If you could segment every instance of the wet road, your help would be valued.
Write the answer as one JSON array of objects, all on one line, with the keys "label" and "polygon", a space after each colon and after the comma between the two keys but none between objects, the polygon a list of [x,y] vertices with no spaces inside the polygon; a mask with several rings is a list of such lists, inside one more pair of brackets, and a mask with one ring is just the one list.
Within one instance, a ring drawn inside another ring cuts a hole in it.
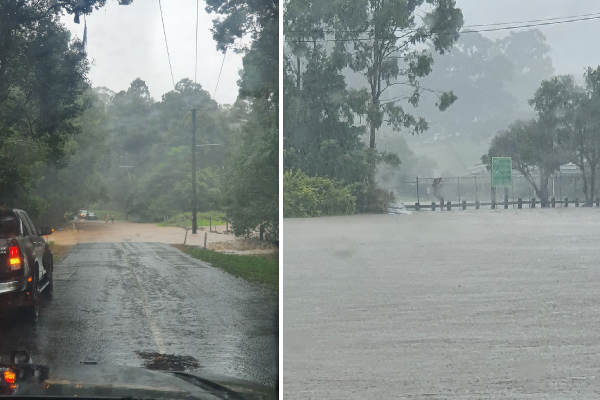
[{"label": "wet road", "polygon": [[598,399],[600,392],[600,209],[573,208],[557,210],[511,210],[491,212],[446,212],[394,216],[380,215],[284,220],[283,299],[284,303],[283,334],[283,389],[285,399],[492,399]]},{"label": "wet road", "polygon": [[31,324],[14,314],[0,315],[0,354],[8,353],[16,348],[25,348],[37,364],[77,364],[82,361],[95,361],[101,365],[143,366],[143,361],[136,352],[154,352],[194,357],[200,365],[199,370],[238,377],[273,386],[276,381],[277,347],[274,317],[278,301],[277,297],[266,289],[232,276],[188,256],[165,243],[89,243],[76,245],[60,265],[55,266],[55,281],[54,298],[44,304],[38,322]]}]

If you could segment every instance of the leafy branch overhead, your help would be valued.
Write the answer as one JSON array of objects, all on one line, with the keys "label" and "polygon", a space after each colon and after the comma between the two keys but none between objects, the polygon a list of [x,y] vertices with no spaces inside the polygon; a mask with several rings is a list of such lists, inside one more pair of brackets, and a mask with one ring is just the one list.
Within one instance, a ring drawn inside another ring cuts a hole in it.
[{"label": "leafy branch overhead", "polygon": [[[443,92],[421,87],[419,80],[433,71],[433,55],[418,48],[421,44],[431,43],[434,51],[442,54],[450,49],[459,37],[459,31],[463,24],[462,13],[453,0],[417,0],[413,1],[395,0],[359,0],[321,4],[308,0],[291,0],[286,10],[286,23],[284,31],[292,52],[296,54],[306,53],[309,47],[324,46],[333,53],[331,57],[354,71],[361,74],[366,82],[366,88],[353,97],[356,112],[365,116],[369,131],[369,148],[375,148],[377,132],[385,121],[395,130],[408,129],[417,135],[428,128],[424,119],[412,116],[401,103],[405,101],[413,107],[417,107],[424,91],[435,93],[438,98],[436,106],[443,112],[457,99],[453,92]],[[361,98],[365,105],[356,104]]]}]

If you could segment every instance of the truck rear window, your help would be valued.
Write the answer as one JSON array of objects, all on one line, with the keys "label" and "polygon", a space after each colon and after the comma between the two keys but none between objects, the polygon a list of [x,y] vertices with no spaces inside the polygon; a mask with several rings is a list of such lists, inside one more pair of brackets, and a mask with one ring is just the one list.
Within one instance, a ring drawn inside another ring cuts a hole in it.
[{"label": "truck rear window", "polygon": [[16,236],[20,236],[20,223],[17,217],[13,211],[8,211],[0,210],[0,238],[4,239],[11,238]]}]

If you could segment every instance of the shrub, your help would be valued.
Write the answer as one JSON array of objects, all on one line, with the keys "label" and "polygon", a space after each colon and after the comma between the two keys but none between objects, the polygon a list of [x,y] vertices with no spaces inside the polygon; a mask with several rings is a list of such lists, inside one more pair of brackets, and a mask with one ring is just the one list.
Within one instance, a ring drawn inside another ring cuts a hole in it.
[{"label": "shrub", "polygon": [[283,197],[284,217],[313,217],[327,215],[349,215],[355,213],[355,207],[356,198],[351,194],[350,189],[332,180],[321,177],[309,177],[301,171],[298,170],[294,171],[289,171],[284,174],[283,185]]}]

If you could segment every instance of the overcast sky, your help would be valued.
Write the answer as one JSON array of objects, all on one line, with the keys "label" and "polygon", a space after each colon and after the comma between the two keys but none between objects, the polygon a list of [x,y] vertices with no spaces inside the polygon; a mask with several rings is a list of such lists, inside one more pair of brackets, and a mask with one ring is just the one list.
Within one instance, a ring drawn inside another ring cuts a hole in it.
[{"label": "overcast sky", "polygon": [[[495,23],[500,22],[521,21],[596,13],[600,13],[600,1],[594,0],[457,0],[457,4],[463,11],[466,25]],[[584,69],[589,66],[596,67],[600,64],[600,48],[597,44],[597,39],[600,35],[600,19],[537,27],[547,38],[547,42],[552,50],[551,55],[556,74],[574,74],[581,82]],[[482,33],[491,38],[501,37],[508,35],[509,31]]]},{"label": "overcast sky", "polygon": [[[164,40],[158,0],[135,0],[130,6],[119,6],[115,0],[109,0],[106,7],[87,16],[88,36],[88,55],[96,61],[90,72],[90,78],[94,86],[106,86],[115,91],[126,90],[131,81],[138,77],[146,81],[154,98],[160,100],[161,95],[173,88]],[[462,8],[466,25],[529,20],[594,13],[600,13],[600,1],[594,0],[457,0],[458,6]],[[552,60],[557,74],[570,73],[580,79],[585,67],[600,65],[600,50],[596,43],[600,33],[600,19],[558,25],[538,27],[546,36],[552,51]],[[185,77],[194,80],[195,46],[196,0],[162,0],[165,26],[175,82]],[[210,31],[214,15],[206,14],[201,0],[198,39],[198,64],[197,81],[213,95],[223,57],[217,50]],[[215,97],[219,103],[231,103],[235,101],[238,89],[237,82],[242,65],[240,53],[227,52],[221,78]],[[63,20],[71,31],[81,38],[83,34],[83,18],[81,25],[73,24],[73,16],[65,16]],[[491,38],[507,35],[509,30],[484,34]]]},{"label": "overcast sky", "polygon": [[[88,55],[95,60],[89,74],[93,86],[105,86],[116,92],[127,89],[132,81],[138,77],[146,82],[154,99],[160,101],[162,95],[173,88],[165,44],[158,0],[134,0],[131,5],[121,6],[114,0],[108,0],[107,6],[87,16]],[[195,56],[196,0],[161,0],[165,27],[175,82],[183,78],[194,80]],[[223,57],[222,53],[217,51],[210,31],[215,14],[208,15],[204,10],[205,4],[200,0],[198,35],[198,59],[197,82],[212,95],[215,90]],[[239,72],[242,67],[242,55],[229,51],[226,55],[221,78],[214,98],[220,103],[233,103],[237,97]],[[73,22],[73,16],[66,15],[61,19],[75,36],[82,38],[84,28],[83,17],[79,26]]]}]

